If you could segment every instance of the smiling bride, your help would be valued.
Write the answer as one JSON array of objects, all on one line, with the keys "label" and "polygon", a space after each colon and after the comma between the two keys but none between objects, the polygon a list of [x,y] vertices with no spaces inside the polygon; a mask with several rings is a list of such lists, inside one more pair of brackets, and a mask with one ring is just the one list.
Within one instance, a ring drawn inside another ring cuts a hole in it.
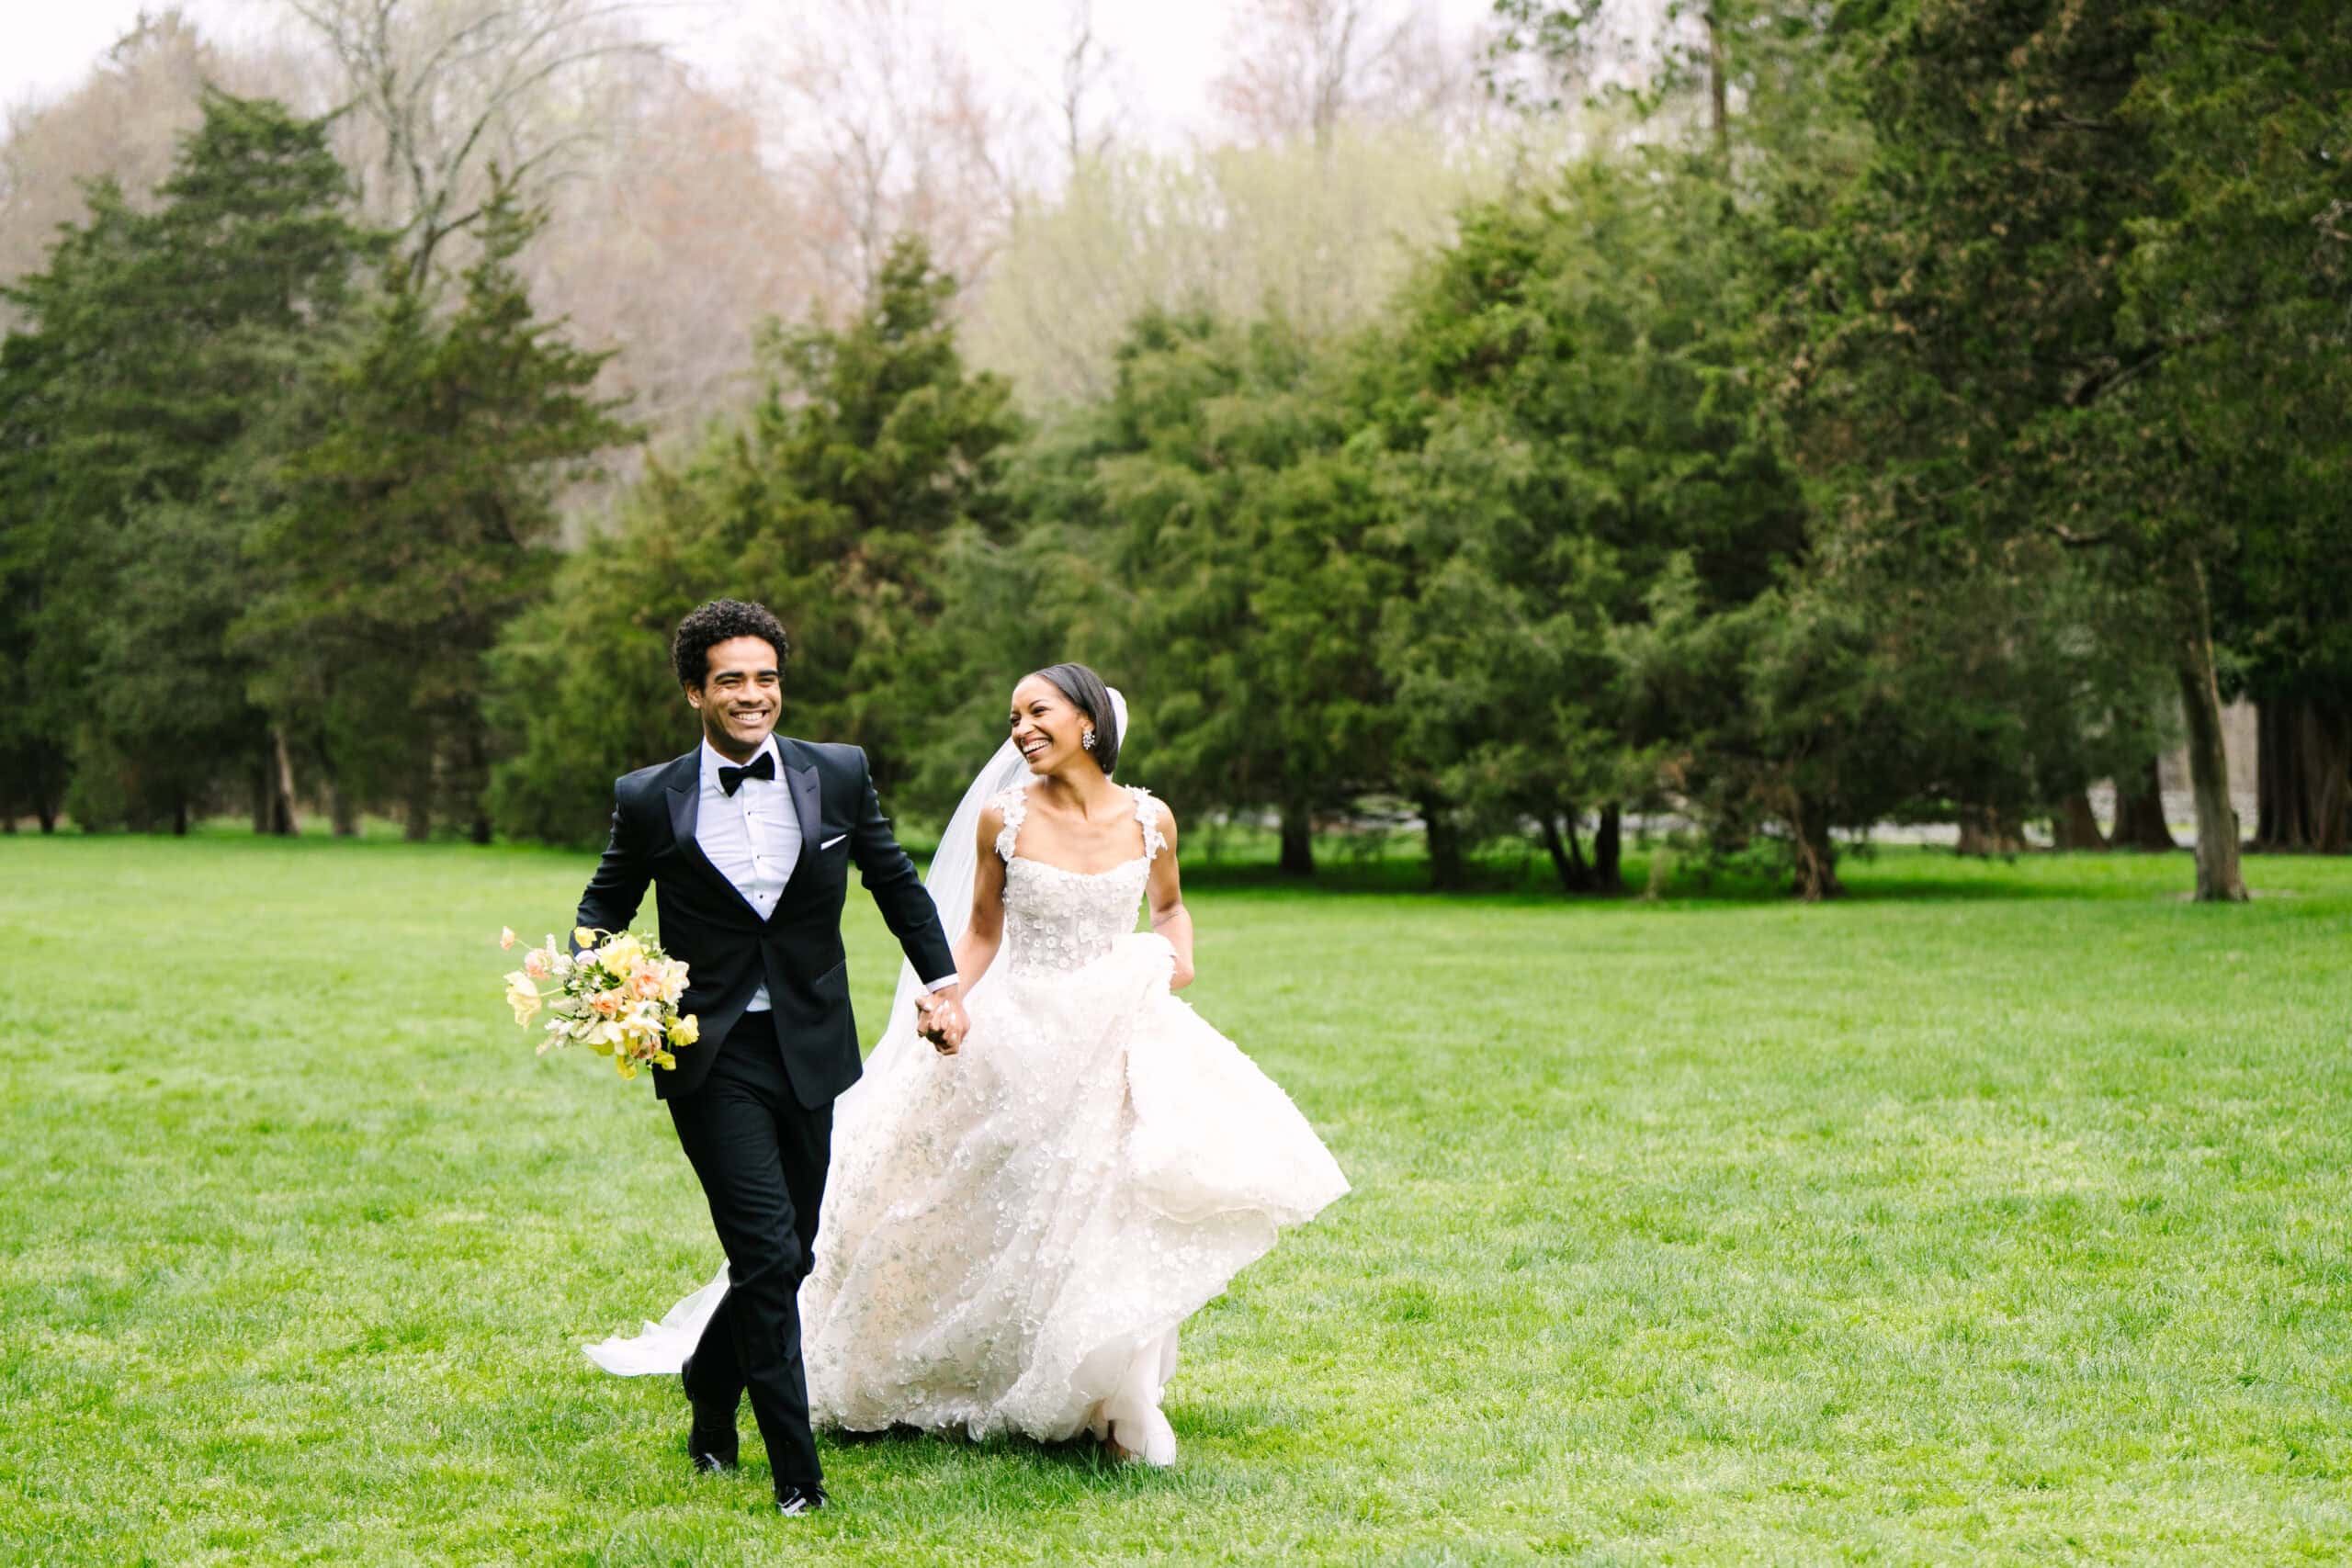
[{"label": "smiling bride", "polygon": [[[1235,1046],[1171,994],[1193,979],[1193,926],[1179,888],[1175,817],[1146,790],[1114,784],[1125,705],[1085,665],[1059,664],[1023,678],[1012,694],[1009,739],[967,793],[926,881],[951,941],[969,1021],[959,1043],[926,1021],[922,983],[910,973],[864,1079],[839,1101],[832,1167],[800,1306],[811,1415],[820,1425],[868,1432],[897,1425],[1058,1440],[1091,1431],[1116,1457],[1172,1463],[1177,1440],[1161,1406],[1183,1322],[1274,1244],[1279,1227],[1304,1222],[1348,1190],[1340,1168],[1289,1099]],[[677,1364],[653,1343],[688,1348],[724,1285],[717,1280],[638,1341],[611,1342],[590,1352],[614,1371],[644,1371]],[[1151,931],[1135,930],[1148,898]]]}]

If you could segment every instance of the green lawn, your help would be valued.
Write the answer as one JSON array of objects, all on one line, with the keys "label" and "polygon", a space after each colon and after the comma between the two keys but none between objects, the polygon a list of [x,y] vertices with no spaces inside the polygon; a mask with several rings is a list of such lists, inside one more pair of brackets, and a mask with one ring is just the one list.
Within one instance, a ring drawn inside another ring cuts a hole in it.
[{"label": "green lawn", "polygon": [[[1810,908],[1754,897],[1573,906],[1521,891],[1453,901],[1393,889],[1376,866],[1317,897],[1245,874],[1194,877],[1202,979],[1190,997],[1292,1091],[1350,1171],[1357,1191],[1244,1276],[1191,1327],[1170,1405],[1185,1452],[1172,1472],[1109,1470],[1086,1451],[895,1438],[829,1450],[838,1507],[810,1521],[777,1520],[749,1416],[742,1475],[690,1477],[675,1384],[605,1378],[577,1350],[700,1281],[716,1258],[697,1190],[650,1094],[588,1058],[536,1059],[500,1006],[495,930],[560,927],[591,862],[579,853],[220,837],[0,841],[1,1035],[18,1078],[0,1128],[0,1552],[39,1562],[1064,1562],[1161,1556],[1230,1562],[2340,1561],[2352,1553],[2352,863],[2255,859],[2250,908],[2189,907],[2186,858],[2038,858],[1990,867],[1914,852],[1849,867],[1856,898]],[[852,895],[860,1013],[876,1024],[895,967],[869,904]]]}]

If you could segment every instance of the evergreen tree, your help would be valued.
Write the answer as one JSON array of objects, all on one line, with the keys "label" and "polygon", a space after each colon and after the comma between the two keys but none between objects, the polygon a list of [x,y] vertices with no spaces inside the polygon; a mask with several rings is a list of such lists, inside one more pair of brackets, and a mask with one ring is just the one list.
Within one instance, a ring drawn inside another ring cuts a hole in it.
[{"label": "evergreen tree", "polygon": [[1120,659],[1157,786],[1204,808],[1277,814],[1282,870],[1293,875],[1312,873],[1312,820],[1386,784],[1388,690],[1374,658],[1375,633],[1392,570],[1366,544],[1375,519],[1371,470],[1345,452],[1348,414],[1338,361],[1278,319],[1243,326],[1200,313],[1152,312],[1140,318],[1119,354],[1116,385],[1086,450],[1091,503],[1103,518],[1133,616]]},{"label": "evergreen tree", "polygon": [[2263,848],[2352,851],[2352,537],[2340,518],[2342,477],[2352,458],[2352,232],[2342,218],[2352,200],[2352,12],[2335,4],[2193,0],[2163,7],[2120,118],[2156,148],[2158,211],[2141,221],[2121,279],[2121,333],[2142,351],[2162,350],[2139,402],[2119,415],[2130,438],[2154,417],[2177,434],[2152,477],[2169,485],[2187,463],[2198,493],[2231,518],[2231,550],[2212,564],[2217,630],[2237,684],[2258,704],[2259,811],[2252,837]]},{"label": "evergreen tree", "polygon": [[2185,716],[2199,818],[2197,897],[2242,900],[2237,825],[2229,806],[2212,630],[2213,582],[2233,550],[2239,482],[2164,405],[2166,368],[2195,345],[2196,332],[2147,333],[2126,309],[2122,284],[2147,236],[2177,205],[2162,182],[2162,139],[2130,111],[2154,39],[2154,7],[1942,0],[1910,12],[1871,48],[1867,107],[1876,151],[1835,220],[1814,231],[1815,269],[1792,308],[1796,394],[1788,403],[1809,466],[1835,499],[1822,509],[1835,555],[1872,558],[1883,580],[1939,597],[1957,574],[1989,571],[2022,583],[2064,551],[2143,605],[2148,647],[2171,672]]},{"label": "evergreen tree", "polygon": [[895,789],[938,716],[967,696],[932,684],[945,663],[937,630],[952,541],[1009,536],[1003,467],[1022,426],[1001,379],[966,371],[947,310],[955,286],[910,240],[896,245],[863,312],[845,327],[772,328],[760,351],[769,387],[744,420],[718,423],[682,464],[656,461],[622,502],[616,527],[566,558],[548,600],[509,626],[495,657],[497,725],[518,752],[496,772],[494,815],[508,831],[571,842],[594,838],[608,814],[610,778],[682,750],[695,733],[669,671],[666,643],[678,619],[697,603],[720,595],[758,599],[778,613],[794,642],[785,677],[786,730],[867,746],[882,789]]},{"label": "evergreen tree", "polygon": [[566,343],[560,323],[537,320],[514,263],[538,224],[502,186],[482,214],[481,255],[463,275],[456,310],[440,318],[408,269],[393,268],[367,328],[319,371],[288,430],[273,433],[268,446],[291,447],[253,487],[263,515],[247,548],[263,590],[238,622],[234,642],[262,660],[255,688],[274,716],[317,745],[340,795],[405,802],[410,837],[425,837],[437,815],[466,823],[478,841],[491,836],[486,787],[494,748],[482,711],[487,654],[504,625],[543,592],[555,563],[557,482],[580,465],[634,434],[592,389],[605,356]]},{"label": "evergreen tree", "polygon": [[[1589,163],[1544,194],[1527,194],[1467,214],[1461,243],[1435,261],[1407,303],[1381,407],[1393,541],[1406,582],[1383,620],[1383,663],[1399,689],[1400,764],[1433,825],[1458,805],[1473,826],[1495,832],[1532,822],[1569,890],[1617,886],[1616,822],[1623,796],[1652,796],[1658,761],[1688,750],[1695,717],[1619,679],[1620,632],[1649,621],[1652,594],[1669,579],[1685,585],[1692,613],[1716,615],[1748,604],[1802,551],[1804,513],[1795,484],[1760,425],[1741,331],[1742,261],[1734,224],[1707,179]],[[1589,862],[1577,836],[1585,814],[1595,813],[1600,839]]]},{"label": "evergreen tree", "polygon": [[[219,633],[250,589],[237,570],[243,526],[222,510],[221,493],[245,432],[299,375],[309,343],[349,307],[354,266],[379,243],[345,216],[345,181],[326,142],[324,122],[299,118],[276,103],[209,92],[153,212],[133,212],[111,186],[92,187],[88,220],[63,233],[46,268],[6,291],[25,322],[11,337],[0,382],[0,489],[13,500],[0,558],[29,614],[9,640],[12,674],[50,708],[20,721],[73,755],[72,809],[85,822],[186,820],[229,778],[265,777],[273,744],[263,713],[246,699],[250,664],[221,650]],[[158,700],[121,700],[135,688],[153,689]]]}]

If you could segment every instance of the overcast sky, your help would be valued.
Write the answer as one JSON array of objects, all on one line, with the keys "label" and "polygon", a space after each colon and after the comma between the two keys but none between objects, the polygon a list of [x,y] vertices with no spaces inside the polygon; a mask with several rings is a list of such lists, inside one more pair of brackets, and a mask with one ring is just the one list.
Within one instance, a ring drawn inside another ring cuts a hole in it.
[{"label": "overcast sky", "polygon": [[[1218,69],[1220,46],[1234,0],[1095,0],[1095,28],[1117,57],[1134,88],[1128,128],[1149,140],[1162,140],[1209,128],[1204,85]],[[144,9],[160,10],[169,0],[0,0],[0,103],[51,98],[72,87]],[[1052,96],[1069,0],[937,0],[943,13],[955,19],[977,66],[992,75],[1001,89],[1046,100]],[[803,9],[791,0],[659,0],[643,10],[650,29],[672,41],[685,59],[721,73],[747,39],[777,36],[788,30]],[[273,0],[183,0],[182,9],[215,36],[239,36],[268,25],[284,25],[286,11]],[[1465,33],[1489,13],[1488,0],[1421,0],[1452,33]]]}]

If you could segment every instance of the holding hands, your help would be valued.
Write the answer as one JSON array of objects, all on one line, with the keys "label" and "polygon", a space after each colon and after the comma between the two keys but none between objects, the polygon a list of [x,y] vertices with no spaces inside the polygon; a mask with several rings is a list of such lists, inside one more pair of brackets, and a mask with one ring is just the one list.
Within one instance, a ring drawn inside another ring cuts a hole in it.
[{"label": "holding hands", "polygon": [[917,998],[916,1004],[919,1032],[941,1055],[956,1055],[968,1027],[968,1020],[959,999],[960,986],[949,986]]}]

